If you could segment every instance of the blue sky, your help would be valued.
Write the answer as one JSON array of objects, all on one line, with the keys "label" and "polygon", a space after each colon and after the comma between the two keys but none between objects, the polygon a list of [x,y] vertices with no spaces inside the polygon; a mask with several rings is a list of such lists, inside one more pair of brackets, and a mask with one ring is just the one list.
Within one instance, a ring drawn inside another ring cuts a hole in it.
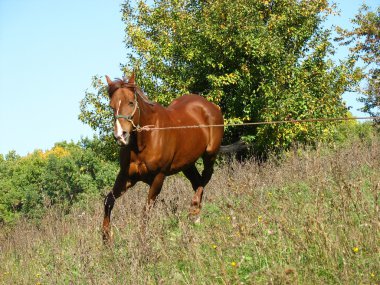
[{"label": "blue sky", "polygon": [[[83,98],[85,90],[90,87],[91,76],[108,74],[112,77],[121,77],[120,64],[126,62],[127,51],[123,42],[124,28],[121,18],[121,0],[0,0],[0,154],[5,154],[14,149],[21,156],[38,149],[47,150],[57,142],[65,140],[70,141],[77,141],[83,136],[92,136],[93,131],[77,119],[79,112],[79,101]],[[342,14],[329,19],[327,26],[335,24],[350,28],[349,18],[353,17],[362,1],[342,1],[337,1]],[[352,94],[344,97],[352,107],[353,115],[364,115],[354,110],[360,107]],[[380,0],[366,0],[367,4],[373,7],[380,5]],[[340,47],[337,57],[342,58],[347,53]]]}]

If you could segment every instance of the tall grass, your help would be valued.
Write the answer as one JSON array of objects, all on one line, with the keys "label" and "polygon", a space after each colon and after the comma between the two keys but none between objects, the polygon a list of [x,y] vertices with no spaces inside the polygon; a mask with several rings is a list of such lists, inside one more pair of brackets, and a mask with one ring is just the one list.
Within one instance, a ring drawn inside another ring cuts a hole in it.
[{"label": "tall grass", "polygon": [[193,223],[187,216],[192,194],[190,183],[179,175],[167,179],[156,206],[152,211],[146,231],[142,231],[142,210],[146,197],[147,187],[143,184],[137,185],[118,200],[113,212],[113,227],[114,243],[112,247],[103,246],[100,231],[102,216],[102,201],[100,197],[85,201],[68,215],[52,210],[37,224],[24,220],[11,230],[2,229],[0,236],[0,283],[5,284],[378,284],[380,280],[380,215],[379,211],[380,175],[380,141],[378,137],[365,141],[357,141],[349,145],[335,149],[321,147],[316,150],[298,149],[289,152],[281,159],[274,159],[259,165],[253,161],[242,164],[234,162],[218,168],[206,189],[200,223]]}]

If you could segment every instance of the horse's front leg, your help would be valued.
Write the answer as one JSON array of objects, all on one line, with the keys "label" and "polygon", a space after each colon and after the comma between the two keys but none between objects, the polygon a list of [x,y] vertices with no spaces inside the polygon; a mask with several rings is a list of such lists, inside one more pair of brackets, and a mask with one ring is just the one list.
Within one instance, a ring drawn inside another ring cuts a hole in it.
[{"label": "horse's front leg", "polygon": [[112,241],[112,237],[110,225],[111,219],[111,212],[114,206],[115,200],[120,197],[124,193],[125,193],[127,189],[133,186],[137,182],[129,180],[127,175],[120,171],[117,177],[112,190],[109,192],[104,201],[104,216],[102,229],[103,239],[104,243],[108,243]]}]

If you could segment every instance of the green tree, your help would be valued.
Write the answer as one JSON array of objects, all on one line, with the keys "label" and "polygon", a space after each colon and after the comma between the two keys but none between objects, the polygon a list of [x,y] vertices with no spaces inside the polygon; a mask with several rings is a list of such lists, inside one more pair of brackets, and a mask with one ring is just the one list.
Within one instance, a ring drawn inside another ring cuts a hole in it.
[{"label": "green tree", "polygon": [[364,96],[358,100],[364,103],[362,111],[366,112],[373,116],[380,116],[380,6],[372,11],[369,6],[363,5],[355,17],[351,21],[353,25],[353,29],[349,30],[338,27],[337,30],[340,35],[337,39],[343,45],[350,46],[351,60],[355,61],[360,59],[364,64],[363,71],[363,76],[366,81],[365,88],[357,88]]},{"label": "green tree", "polygon": [[85,139],[81,141],[84,147],[93,149],[96,153],[101,155],[106,159],[112,161],[117,161],[118,157],[118,149],[115,145],[115,141],[112,134],[113,122],[113,115],[109,106],[109,98],[106,86],[99,76],[94,76],[92,79],[91,89],[86,91],[85,96],[80,103],[80,112],[79,119],[84,123],[88,125],[98,133],[91,139]]},{"label": "green tree", "polygon": [[[341,99],[342,93],[353,86],[359,76],[350,61],[334,64],[329,57],[334,51],[330,39],[330,31],[322,29],[321,24],[328,13],[333,11],[327,0],[310,1],[288,0],[271,1],[267,0],[218,0],[214,1],[188,0],[157,0],[150,6],[147,1],[140,1],[133,7],[130,0],[123,4],[123,19],[126,26],[126,44],[129,51],[128,63],[123,67],[126,73],[133,68],[139,70],[137,78],[138,83],[152,99],[166,105],[181,94],[188,93],[199,93],[222,108],[226,123],[235,122],[271,121],[288,119],[323,118],[346,116],[347,110]],[[257,154],[264,154],[270,150],[280,150],[288,147],[295,141],[307,143],[313,142],[317,139],[329,139],[332,135],[335,124],[320,123],[320,124],[298,124],[268,125],[253,127],[227,128],[226,142],[230,142],[242,137],[251,142]],[[102,134],[107,133],[108,126],[104,126],[106,112],[101,103],[105,97],[102,87],[93,85],[99,93],[87,93],[82,103],[82,113],[80,118]]]}]

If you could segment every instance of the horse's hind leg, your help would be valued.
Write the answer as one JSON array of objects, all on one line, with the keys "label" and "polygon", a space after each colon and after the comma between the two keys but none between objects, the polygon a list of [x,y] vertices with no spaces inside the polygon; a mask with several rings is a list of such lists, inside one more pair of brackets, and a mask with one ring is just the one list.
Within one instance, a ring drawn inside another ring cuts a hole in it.
[{"label": "horse's hind leg", "polygon": [[204,169],[203,168],[202,175],[202,186],[204,187],[207,185],[211,178],[213,173],[213,169],[216,158],[216,155],[212,155],[206,154],[202,157],[203,161]]},{"label": "horse's hind leg", "polygon": [[199,214],[201,207],[202,197],[203,195],[202,178],[194,164],[187,168],[187,169],[183,170],[184,175],[188,178],[192,185],[192,187],[195,192],[195,193],[192,199],[191,205],[190,214],[195,215]]},{"label": "horse's hind leg", "polygon": [[144,206],[144,211],[145,213],[149,211],[154,205],[157,197],[160,193],[165,179],[165,175],[161,173],[160,173],[156,175],[149,184],[150,186],[150,190],[149,188],[147,203],[145,207]]},{"label": "horse's hind leg", "polygon": [[132,186],[136,183],[128,180],[126,175],[119,173],[114,184],[113,189],[109,192],[104,201],[104,216],[102,228],[103,239],[104,243],[106,243],[110,242],[112,237],[111,232],[110,225],[111,217],[111,213],[114,206],[115,200],[121,196],[128,188],[132,187]]}]

